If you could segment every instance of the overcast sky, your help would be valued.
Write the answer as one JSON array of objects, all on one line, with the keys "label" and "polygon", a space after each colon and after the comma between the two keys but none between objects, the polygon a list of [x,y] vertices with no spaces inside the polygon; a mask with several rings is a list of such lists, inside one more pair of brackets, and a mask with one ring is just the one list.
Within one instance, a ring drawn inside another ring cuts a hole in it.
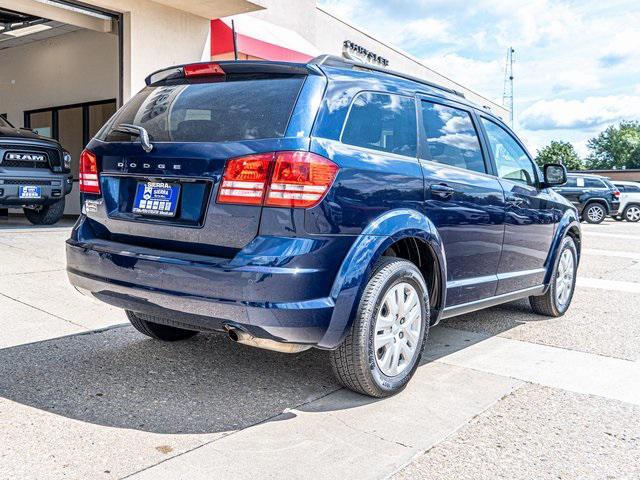
[{"label": "overcast sky", "polygon": [[516,129],[533,153],[553,139],[571,141],[582,155],[587,154],[586,141],[607,126],[623,119],[640,119],[640,0],[589,0],[563,1],[539,0],[318,0],[318,4],[387,43],[393,44],[421,59],[427,65],[500,104],[502,100],[505,59],[509,45],[515,49],[515,97]]}]

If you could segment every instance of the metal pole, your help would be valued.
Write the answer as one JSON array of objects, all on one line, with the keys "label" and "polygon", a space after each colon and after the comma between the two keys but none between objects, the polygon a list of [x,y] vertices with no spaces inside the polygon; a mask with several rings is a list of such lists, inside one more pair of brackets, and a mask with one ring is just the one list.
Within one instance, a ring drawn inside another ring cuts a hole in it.
[{"label": "metal pole", "polygon": [[234,58],[237,62],[238,58],[237,43],[235,25],[233,18],[231,21],[232,30],[233,44],[234,54]]}]

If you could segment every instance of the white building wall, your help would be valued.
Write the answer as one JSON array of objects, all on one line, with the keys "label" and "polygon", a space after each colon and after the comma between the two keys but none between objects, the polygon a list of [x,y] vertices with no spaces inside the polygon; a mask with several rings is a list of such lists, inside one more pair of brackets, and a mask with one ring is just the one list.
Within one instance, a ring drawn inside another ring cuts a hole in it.
[{"label": "white building wall", "polygon": [[7,49],[0,50],[0,113],[8,113],[8,120],[16,126],[23,126],[23,111],[114,98],[118,98],[118,43],[115,35],[85,30],[79,30],[45,40]]},{"label": "white building wall", "polygon": [[154,71],[171,65],[208,60],[210,56],[210,19],[180,10],[180,2],[175,2],[176,8],[171,7],[148,0],[85,0],[85,3],[124,14],[123,62],[124,66],[123,79],[123,94],[125,101],[144,87],[144,78]]}]

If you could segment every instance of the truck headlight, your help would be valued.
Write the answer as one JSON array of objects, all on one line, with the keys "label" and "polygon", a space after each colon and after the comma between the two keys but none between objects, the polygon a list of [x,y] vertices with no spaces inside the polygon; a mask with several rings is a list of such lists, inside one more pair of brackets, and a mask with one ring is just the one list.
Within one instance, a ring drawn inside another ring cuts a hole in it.
[{"label": "truck headlight", "polygon": [[70,153],[65,151],[63,155],[63,165],[65,170],[70,170],[71,168],[72,157],[71,157]]}]

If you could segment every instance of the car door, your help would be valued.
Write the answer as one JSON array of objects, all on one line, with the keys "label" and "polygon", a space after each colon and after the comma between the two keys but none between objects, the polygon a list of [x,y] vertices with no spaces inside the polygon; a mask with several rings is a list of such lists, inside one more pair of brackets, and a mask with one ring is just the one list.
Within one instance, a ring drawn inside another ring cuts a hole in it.
[{"label": "car door", "polygon": [[498,295],[537,286],[543,283],[546,270],[546,263],[554,233],[555,226],[559,216],[549,190],[540,188],[539,171],[523,146],[509,130],[494,119],[481,115],[481,123],[499,181],[504,191],[506,209],[504,243],[498,269]]},{"label": "car door", "polygon": [[425,192],[426,212],[435,225],[443,242],[447,265],[447,307],[484,299],[494,295],[497,287],[497,271],[500,259],[504,230],[505,208],[503,191],[499,181],[491,173],[489,160],[480,140],[475,116],[472,110],[463,105],[425,96],[419,96],[419,157],[425,181]]},{"label": "car door", "polygon": [[575,206],[580,210],[580,198],[583,192],[584,188],[584,182],[582,178],[580,179],[582,182],[582,187],[578,187],[578,178],[574,176],[569,175],[567,178],[567,183],[559,187],[555,187],[554,190],[571,202]]}]

